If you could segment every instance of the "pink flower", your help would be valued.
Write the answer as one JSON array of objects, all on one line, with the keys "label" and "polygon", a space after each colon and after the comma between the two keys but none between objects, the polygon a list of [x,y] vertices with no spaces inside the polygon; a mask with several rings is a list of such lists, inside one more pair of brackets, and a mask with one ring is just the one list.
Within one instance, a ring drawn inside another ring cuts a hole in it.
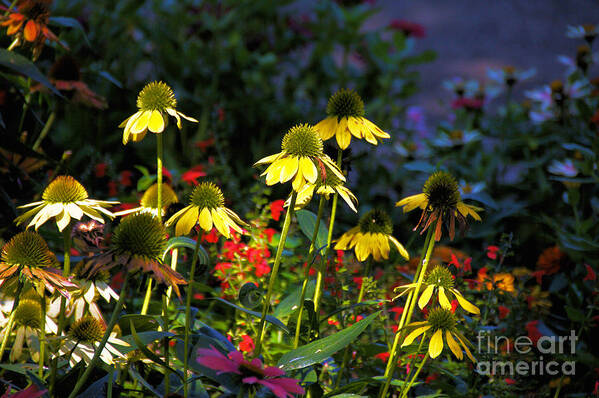
[{"label": "pink flower", "polygon": [[246,360],[241,352],[237,351],[232,351],[226,356],[211,345],[210,349],[202,348],[198,350],[198,356],[197,361],[201,365],[216,371],[217,374],[228,373],[233,373],[241,376],[241,383],[248,385],[254,385],[259,384],[271,390],[277,398],[284,398],[293,397],[294,394],[305,394],[304,389],[300,387],[297,380],[292,378],[282,377],[286,372],[276,367],[264,366],[260,359],[255,358],[250,361]]}]

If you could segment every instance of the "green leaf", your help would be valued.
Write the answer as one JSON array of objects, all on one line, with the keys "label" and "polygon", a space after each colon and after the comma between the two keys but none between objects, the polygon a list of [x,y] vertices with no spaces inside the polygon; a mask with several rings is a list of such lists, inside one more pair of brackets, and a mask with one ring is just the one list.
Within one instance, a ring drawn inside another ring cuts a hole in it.
[{"label": "green leaf", "polygon": [[[161,339],[165,337],[173,337],[176,335],[170,332],[156,331],[137,332],[138,339],[146,346],[155,341]],[[131,351],[135,350],[135,341],[132,335],[120,337],[121,341],[122,340],[132,345],[128,347],[122,346],[114,343],[110,343],[114,346],[118,348],[121,353],[125,354]]]},{"label": "green leaf", "polygon": [[0,49],[0,65],[13,70],[18,73],[26,76],[40,83],[45,86],[58,96],[63,97],[60,93],[37,67],[30,60],[15,52],[4,49]]},{"label": "green leaf", "polygon": [[[281,318],[289,315],[298,308],[300,299],[302,286],[300,285],[289,295],[282,300],[277,306],[274,311],[273,315],[278,318]],[[306,288],[305,298],[309,299],[313,297],[315,289],[315,280],[310,280]]]},{"label": "green leaf", "polygon": [[[260,312],[249,310],[247,309],[227,301],[221,298],[212,298],[218,301],[234,308],[245,313],[253,316],[260,319],[262,315]],[[271,315],[266,315],[266,321],[276,326],[285,332],[289,334],[289,331],[285,324],[277,318]]]},{"label": "green leaf", "polygon": [[341,331],[288,352],[282,356],[278,362],[277,366],[286,371],[305,368],[316,363],[320,363],[355,340],[378,315],[381,311],[377,311],[366,318]]},{"label": "green leaf", "polygon": [[[309,238],[307,239],[312,239],[316,222],[317,216],[312,212],[308,210],[303,209],[299,210],[295,213],[301,230]],[[319,230],[316,238],[315,247],[320,248],[326,245],[327,241],[328,229],[324,222],[319,222]]]},{"label": "green leaf", "polygon": [[585,316],[583,312],[580,310],[576,308],[570,306],[566,306],[565,309],[567,313],[569,319],[573,321],[574,322],[582,322],[585,320]]},{"label": "green leaf", "polygon": [[184,381],[183,377],[174,369],[169,366],[159,357],[156,354],[149,350],[139,337],[136,332],[135,327],[132,320],[130,320],[130,326],[133,340],[138,349],[149,359],[155,363],[170,371],[170,372],[174,374],[182,380],[180,381]]},{"label": "green leaf", "polygon": [[86,43],[90,47],[92,47],[90,43],[83,27],[77,19],[69,17],[50,17],[49,20],[50,24],[59,26],[64,27],[68,27],[73,28],[80,31]]},{"label": "green leaf", "polygon": [[[183,247],[188,248],[194,250],[196,243],[193,239],[186,237],[173,237],[168,240],[166,248],[162,256],[163,261],[165,259],[167,254],[174,248]],[[200,245],[198,252],[198,259],[201,265],[210,265],[210,257],[206,250]]]}]

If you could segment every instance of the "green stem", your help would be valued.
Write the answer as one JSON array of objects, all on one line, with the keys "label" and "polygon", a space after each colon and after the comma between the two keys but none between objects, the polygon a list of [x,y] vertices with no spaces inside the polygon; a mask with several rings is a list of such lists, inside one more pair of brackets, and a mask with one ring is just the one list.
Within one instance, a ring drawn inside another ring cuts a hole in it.
[{"label": "green stem", "polygon": [[401,398],[407,397],[407,395],[413,384],[427,361],[429,357],[428,353],[427,353],[420,364],[416,372],[405,389],[402,395],[401,394]]},{"label": "green stem", "polygon": [[279,241],[272,271],[270,275],[268,286],[258,330],[258,335],[256,341],[256,346],[254,356],[257,357],[260,355],[262,348],[262,341],[266,327],[266,317],[270,306],[270,302],[275,282],[276,281],[282,255],[294,210],[297,197],[297,192],[292,189],[291,199],[285,217],[283,227]]},{"label": "green stem", "polygon": [[183,376],[184,394],[184,398],[188,398],[188,385],[187,381],[189,365],[189,336],[191,327],[191,301],[193,293],[193,287],[194,275],[198,259],[198,255],[201,239],[200,235],[198,234],[196,243],[193,254],[186,295],[185,320],[184,343],[184,371]]},{"label": "green stem", "polygon": [[126,272],[120,295],[112,314],[109,323],[106,328],[104,335],[98,347],[97,347],[90,363],[83,374],[78,380],[74,388],[68,398],[72,398],[76,397],[79,391],[83,386],[96,366],[103,350],[117,322],[120,317],[120,313],[123,307],[129,280],[129,272]]},{"label": "green stem", "polygon": [[18,0],[13,0],[10,5],[6,10],[4,14],[6,16],[10,14],[15,6]]},{"label": "green stem", "polygon": [[[0,361],[1,361],[5,350],[8,339],[12,331],[14,324],[15,313],[19,303],[20,299],[20,295],[24,285],[24,284],[19,278],[16,292],[15,297],[9,318],[2,341],[0,348]],[[20,269],[18,273],[20,274]]]},{"label": "green stem", "polygon": [[325,199],[324,195],[321,195],[314,230],[311,239],[308,255],[308,260],[301,292],[299,303],[299,309],[293,347],[294,349],[298,347],[301,327],[304,304],[305,296],[309,279],[309,272],[311,268],[312,260],[315,248],[315,243],[318,235],[320,223],[322,216],[324,207]]},{"label": "green stem", "polygon": [[[177,267],[178,261],[178,248],[174,248],[173,250],[172,248],[171,259],[171,269],[175,272]],[[170,302],[170,300],[172,293],[172,286],[169,286],[166,293],[167,297],[167,307]]]},{"label": "green stem", "polygon": [[[164,326],[164,332],[169,332],[168,312],[167,296],[163,294],[162,297],[162,314]],[[164,337],[163,340],[164,362],[169,366],[169,341],[168,337]],[[170,390],[170,373],[167,368],[165,371],[164,387],[165,389],[164,397],[167,398],[169,394]]]},{"label": "green stem", "polygon": [[[69,224],[63,231],[64,262],[63,271],[62,275],[67,279],[70,275],[70,261],[71,239],[71,229]],[[66,298],[63,296],[61,296],[60,309],[60,313],[59,317],[58,324],[57,336],[60,336],[65,326],[65,318]]]},{"label": "green stem", "polygon": [[35,152],[40,147],[43,140],[46,137],[50,130],[54,122],[56,117],[56,113],[53,111],[48,118],[43,128],[32,147],[32,148]]},{"label": "green stem", "polygon": [[[424,338],[421,338],[420,341],[418,348],[415,353],[410,360],[407,367],[408,371],[404,380],[404,387],[405,387],[409,380],[412,373],[412,368],[416,359],[419,354],[425,340]],[[403,386],[401,391],[402,393],[403,391]]]},{"label": "green stem", "polygon": [[[338,194],[336,192],[333,199],[327,239],[327,244],[321,259],[320,267],[319,267],[315,289],[314,298],[314,310],[317,318],[318,318],[321,301],[324,275],[326,268],[326,263],[332,242],[332,239],[335,221],[338,199]],[[341,166],[343,150],[340,148],[338,150],[337,165],[340,169]]]},{"label": "green stem", "polygon": [[114,369],[114,365],[110,365],[108,374],[107,389],[106,397],[108,398],[112,398],[113,394],[112,392],[113,388]]},{"label": "green stem", "polygon": [[421,258],[423,258],[415,275],[418,281],[417,283],[417,287],[410,292],[406,301],[397,330],[384,375],[386,379],[385,385],[381,389],[380,398],[386,397],[393,375],[397,362],[396,357],[402,329],[409,321],[411,319],[411,315],[410,311],[413,311],[413,307],[416,301],[419,290],[434,246],[434,234],[433,232],[436,226],[436,222],[435,225],[429,227],[425,241]]},{"label": "green stem", "polygon": [[39,363],[38,378],[43,379],[44,366],[45,356],[45,346],[46,338],[45,329],[46,307],[46,302],[45,291],[43,291],[41,299],[41,315],[40,324],[41,322],[40,331],[40,344]]},{"label": "green stem", "polygon": [[[363,276],[358,298],[357,300],[357,304],[361,303],[363,299],[365,292],[365,285],[366,287],[365,279],[370,276],[372,265],[373,259],[371,256],[367,261]],[[344,370],[348,363],[349,359],[349,355],[351,347],[349,344],[345,349],[341,366],[336,380],[334,389],[338,389]]]}]

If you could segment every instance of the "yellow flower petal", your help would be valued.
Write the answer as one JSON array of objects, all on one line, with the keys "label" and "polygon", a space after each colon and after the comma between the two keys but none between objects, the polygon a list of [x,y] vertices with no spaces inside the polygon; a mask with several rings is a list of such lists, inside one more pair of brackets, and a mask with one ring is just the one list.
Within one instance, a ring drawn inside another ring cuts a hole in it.
[{"label": "yellow flower petal", "polygon": [[390,138],[389,134],[385,132],[373,123],[367,119],[362,117],[362,121],[365,126],[377,137],[382,138]]},{"label": "yellow flower petal", "polygon": [[440,355],[443,349],[443,339],[442,330],[440,329],[435,332],[430,340],[429,345],[429,356],[433,359]]},{"label": "yellow flower petal", "polygon": [[139,134],[146,130],[147,130],[148,124],[149,121],[152,113],[151,111],[144,111],[137,119],[133,125],[131,127],[131,133],[134,134]]},{"label": "yellow flower petal", "polygon": [[445,334],[448,345],[451,350],[458,359],[461,360],[463,359],[463,353],[460,347],[456,341],[454,339],[450,331],[448,329]]},{"label": "yellow flower petal", "polygon": [[71,220],[71,218],[68,211],[65,209],[57,216],[56,217],[56,221],[59,231],[63,231],[69,224]]},{"label": "yellow flower petal", "polygon": [[418,207],[425,209],[428,203],[428,199],[424,193],[420,193],[422,194],[413,195],[405,198],[397,202],[395,206],[398,207],[403,206],[404,213],[408,212]]},{"label": "yellow flower petal", "polygon": [[416,338],[431,328],[431,327],[432,326],[428,325],[426,326],[420,327],[411,332],[405,339],[401,346],[402,347],[410,345],[414,340]]},{"label": "yellow flower petal", "polygon": [[337,129],[337,117],[328,117],[320,122],[314,126],[314,128],[320,137],[324,141],[330,139],[335,133]]},{"label": "yellow flower petal", "polygon": [[336,191],[346,203],[353,211],[357,213],[357,210],[355,205],[357,205],[358,201],[357,199],[350,190],[342,186],[341,186],[336,189]]},{"label": "yellow flower petal", "polygon": [[315,183],[318,177],[318,171],[314,163],[310,158],[306,157],[301,157],[299,160],[299,167],[300,171],[305,179],[312,184]]},{"label": "yellow flower petal", "polygon": [[439,304],[445,309],[451,309],[451,304],[446,295],[444,287],[440,286],[438,290]]},{"label": "yellow flower petal", "polygon": [[418,305],[420,309],[423,309],[426,305],[429,302],[434,290],[434,286],[432,285],[428,285],[422,293],[418,301]]},{"label": "yellow flower petal", "polygon": [[216,209],[211,209],[212,220],[214,224],[214,225],[221,234],[227,238],[230,238],[230,231],[228,226],[224,221]]},{"label": "yellow flower petal", "polygon": [[178,113],[175,109],[171,108],[167,108],[166,110],[169,115],[173,116],[176,120],[176,124],[179,130],[180,129],[182,128],[182,126],[179,114]]},{"label": "yellow flower petal", "polygon": [[188,210],[191,206],[187,206],[177,212],[166,221],[165,226],[168,227],[171,225]]},{"label": "yellow flower petal", "polygon": [[81,220],[83,213],[82,209],[74,203],[69,203],[66,205],[66,209],[69,213],[72,218],[79,220]]},{"label": "yellow flower petal", "polygon": [[198,220],[201,228],[209,233],[212,229],[213,223],[210,211],[208,208],[204,207],[199,213],[199,217]]},{"label": "yellow flower petal", "polygon": [[243,232],[241,228],[230,218],[224,208],[223,209],[222,207],[217,209],[218,214],[219,214],[229,229],[231,228],[235,230],[237,232],[241,234]]},{"label": "yellow flower petal", "polygon": [[278,159],[285,154],[284,152],[280,152],[272,155],[267,156],[257,161],[253,166],[254,166],[271,163]]},{"label": "yellow flower petal", "polygon": [[151,132],[156,133],[160,133],[164,130],[165,124],[164,117],[163,119],[162,113],[157,110],[153,110],[150,115],[150,117],[148,121],[148,128]]},{"label": "yellow flower petal", "polygon": [[452,289],[452,293],[453,292],[461,307],[465,309],[467,311],[474,314],[479,315],[480,315],[480,309],[471,303],[462,296],[460,292],[455,289]]},{"label": "yellow flower petal", "polygon": [[389,234],[388,238],[395,246],[398,251],[402,257],[403,257],[407,260],[409,260],[409,254],[405,248],[397,239],[390,235]]},{"label": "yellow flower petal", "polygon": [[298,158],[293,156],[289,156],[278,161],[276,161],[281,163],[281,168],[279,182],[282,183],[286,182],[293,178],[298,171],[298,166],[300,162]]},{"label": "yellow flower petal", "polygon": [[347,127],[348,129],[353,136],[359,139],[363,138],[363,130],[365,130],[365,127],[360,119],[361,118],[354,117],[350,117],[348,118]]},{"label": "yellow flower petal", "polygon": [[306,183],[305,179],[303,178],[303,174],[299,172],[298,172],[292,183],[292,185],[293,189],[297,192],[303,188]]},{"label": "yellow flower petal", "polygon": [[190,206],[188,210],[181,216],[176,225],[175,232],[176,236],[187,235],[196,224],[198,220],[198,208],[195,206]]},{"label": "yellow flower petal", "polygon": [[337,128],[336,137],[337,142],[339,147],[344,150],[350,145],[351,141],[351,135],[347,127],[347,118],[342,118]]}]

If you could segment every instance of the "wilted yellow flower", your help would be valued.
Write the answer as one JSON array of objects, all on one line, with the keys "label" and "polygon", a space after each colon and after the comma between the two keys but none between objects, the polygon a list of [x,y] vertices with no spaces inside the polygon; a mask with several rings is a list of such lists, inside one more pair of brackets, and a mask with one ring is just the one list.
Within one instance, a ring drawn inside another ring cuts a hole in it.
[{"label": "wilted yellow flower", "polygon": [[409,259],[409,254],[402,244],[395,238],[391,235],[393,226],[390,218],[383,210],[374,209],[363,215],[359,221],[359,225],[349,230],[340,237],[335,246],[335,250],[350,250],[354,248],[356,256],[359,261],[365,261],[371,254],[376,262],[389,258],[390,244],[391,242],[398,251],[405,259]]}]

